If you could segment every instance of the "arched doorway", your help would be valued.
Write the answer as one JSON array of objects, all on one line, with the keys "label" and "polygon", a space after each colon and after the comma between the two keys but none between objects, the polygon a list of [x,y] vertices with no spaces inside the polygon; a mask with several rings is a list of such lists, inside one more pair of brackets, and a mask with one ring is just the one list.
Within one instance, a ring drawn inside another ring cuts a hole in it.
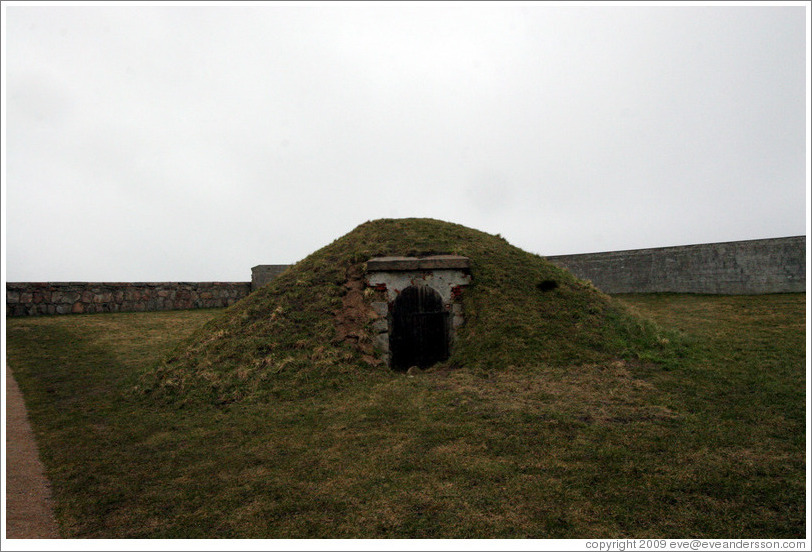
[{"label": "arched doorway", "polygon": [[393,369],[402,371],[414,366],[426,368],[436,363],[447,359],[449,355],[449,326],[448,313],[444,308],[442,299],[436,291],[427,286],[410,286],[403,290],[394,301],[392,312],[392,323],[390,337],[391,365]]}]

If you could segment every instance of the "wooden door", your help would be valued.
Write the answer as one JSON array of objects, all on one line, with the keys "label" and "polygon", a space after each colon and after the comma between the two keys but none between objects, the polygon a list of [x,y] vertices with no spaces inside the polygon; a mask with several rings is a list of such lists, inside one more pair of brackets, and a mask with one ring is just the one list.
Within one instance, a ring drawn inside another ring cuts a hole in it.
[{"label": "wooden door", "polygon": [[394,303],[392,315],[392,330],[390,334],[390,349],[392,356],[392,367],[396,370],[406,370],[412,366],[426,368],[436,363],[447,359],[449,355],[449,316],[438,293],[428,286],[410,286],[402,291]]}]

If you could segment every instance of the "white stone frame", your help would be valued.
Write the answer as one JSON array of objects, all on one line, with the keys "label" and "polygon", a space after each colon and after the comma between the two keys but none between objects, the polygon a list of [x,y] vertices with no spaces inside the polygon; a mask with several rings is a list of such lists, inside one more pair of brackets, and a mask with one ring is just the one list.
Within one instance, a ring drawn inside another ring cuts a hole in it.
[{"label": "white stone frame", "polygon": [[470,263],[466,257],[452,256],[435,256],[426,258],[397,257],[384,257],[372,259],[367,263],[367,285],[380,292],[386,292],[386,301],[375,301],[371,305],[378,317],[372,326],[374,334],[374,347],[377,354],[387,365],[391,365],[391,356],[389,342],[392,320],[391,310],[395,300],[403,290],[411,286],[428,286],[439,294],[443,302],[444,309],[451,314],[451,322],[449,332],[449,346],[451,350],[456,339],[456,331],[464,322],[464,313],[459,299],[462,287],[471,284]]}]

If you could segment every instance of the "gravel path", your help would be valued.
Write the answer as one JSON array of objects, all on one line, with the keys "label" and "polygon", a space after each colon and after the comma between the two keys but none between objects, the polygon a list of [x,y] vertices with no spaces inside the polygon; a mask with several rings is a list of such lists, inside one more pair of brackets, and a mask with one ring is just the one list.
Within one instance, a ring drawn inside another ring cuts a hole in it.
[{"label": "gravel path", "polygon": [[43,465],[40,461],[34,435],[30,426],[21,392],[7,364],[6,369],[6,451],[6,539],[51,539],[60,538],[52,507],[49,483],[44,475]]}]

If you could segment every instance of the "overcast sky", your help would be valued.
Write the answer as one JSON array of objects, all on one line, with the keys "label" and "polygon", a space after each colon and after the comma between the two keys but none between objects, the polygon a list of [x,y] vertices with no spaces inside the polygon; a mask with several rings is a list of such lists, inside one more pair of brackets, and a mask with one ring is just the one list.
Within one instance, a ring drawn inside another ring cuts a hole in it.
[{"label": "overcast sky", "polygon": [[369,219],[431,216],[501,235],[526,251],[550,255],[801,235],[806,234],[806,17],[804,4],[781,6],[638,6],[456,3],[452,4],[283,4],[144,6],[125,4],[78,6],[4,3],[5,171],[4,232],[7,281],[248,281],[252,265],[294,263]]}]

